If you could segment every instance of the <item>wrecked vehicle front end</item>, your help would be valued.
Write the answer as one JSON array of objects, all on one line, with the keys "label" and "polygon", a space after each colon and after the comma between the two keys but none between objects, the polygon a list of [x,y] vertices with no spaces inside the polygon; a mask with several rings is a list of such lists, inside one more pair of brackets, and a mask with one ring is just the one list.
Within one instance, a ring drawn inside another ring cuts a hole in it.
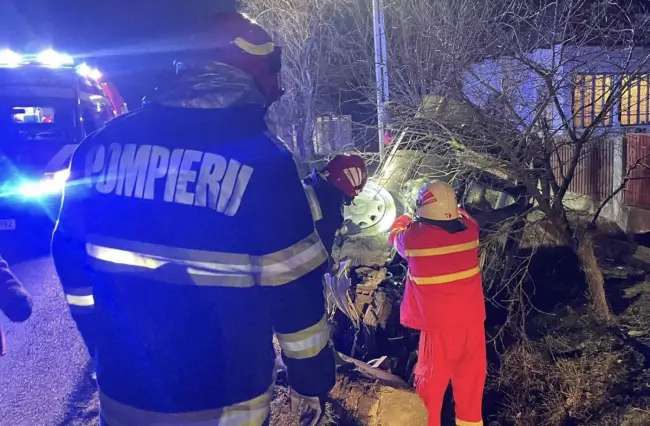
[{"label": "wrecked vehicle front end", "polygon": [[[483,237],[498,227],[507,231],[483,244],[481,264],[486,288],[506,274],[514,262],[513,253],[517,249],[518,239],[511,236],[523,228],[523,215],[530,207],[525,187],[491,172],[465,166],[461,168],[452,156],[441,156],[422,149],[416,144],[405,142],[409,135],[405,131],[392,147],[364,190],[344,212],[346,223],[345,241],[334,256],[339,259],[338,267],[326,277],[332,341],[339,352],[389,372],[413,384],[413,373],[417,358],[419,332],[402,326],[399,320],[399,308],[403,295],[407,264],[388,243],[388,232],[394,220],[401,214],[412,214],[416,195],[421,186],[433,178],[448,181],[456,190],[459,204],[475,218],[481,226]],[[501,262],[486,262],[487,257]]]}]

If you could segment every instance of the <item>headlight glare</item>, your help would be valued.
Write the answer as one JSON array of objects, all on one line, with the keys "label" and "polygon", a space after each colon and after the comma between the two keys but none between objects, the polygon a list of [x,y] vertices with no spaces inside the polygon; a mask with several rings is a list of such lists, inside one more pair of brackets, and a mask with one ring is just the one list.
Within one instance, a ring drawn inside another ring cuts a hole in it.
[{"label": "headlight glare", "polygon": [[71,172],[67,169],[53,173],[46,173],[40,181],[34,182],[25,182],[19,187],[17,192],[22,196],[26,198],[36,198],[59,193],[63,190]]}]

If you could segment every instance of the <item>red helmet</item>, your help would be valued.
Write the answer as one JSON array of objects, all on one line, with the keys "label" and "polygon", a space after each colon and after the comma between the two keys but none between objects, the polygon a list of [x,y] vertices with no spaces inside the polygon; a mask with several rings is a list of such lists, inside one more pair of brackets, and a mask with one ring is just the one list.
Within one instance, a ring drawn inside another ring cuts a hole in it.
[{"label": "red helmet", "polygon": [[[244,14],[233,12],[217,14],[211,21],[209,30],[195,35],[192,42],[191,50],[198,50],[201,58],[208,61],[222,63],[241,70],[252,76],[259,88],[268,100],[269,105],[279,99],[283,93],[280,83],[281,59],[281,48],[275,45],[270,35],[259,25]],[[196,65],[196,54],[195,58],[189,66]]]},{"label": "red helmet", "polygon": [[326,168],[327,178],[331,183],[348,197],[353,198],[358,195],[363,189],[367,181],[367,168],[363,159],[359,156],[354,154],[350,155],[337,155],[329,162]]}]

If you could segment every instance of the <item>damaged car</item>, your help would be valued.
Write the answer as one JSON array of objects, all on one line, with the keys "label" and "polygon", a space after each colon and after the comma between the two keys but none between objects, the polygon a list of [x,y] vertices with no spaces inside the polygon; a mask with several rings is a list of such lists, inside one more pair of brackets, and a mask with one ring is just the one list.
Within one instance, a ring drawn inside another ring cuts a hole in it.
[{"label": "damaged car", "polygon": [[[402,214],[412,214],[419,189],[427,182],[436,179],[444,180],[454,186],[459,204],[481,224],[482,236],[498,234],[498,238],[491,238],[481,244],[481,262],[485,286],[491,287],[513,267],[515,253],[525,221],[525,213],[531,209],[530,197],[525,186],[492,170],[467,166],[457,167],[461,159],[450,150],[430,149],[421,133],[405,129],[399,134],[362,192],[344,211],[345,220],[344,237],[334,256],[338,261],[325,279],[327,289],[332,341],[339,352],[390,372],[412,384],[414,367],[417,361],[418,332],[401,326],[399,319],[399,306],[403,295],[407,264],[388,243],[388,232],[395,219]],[[487,262],[488,257],[500,262]],[[503,232],[494,233],[497,227]]]}]

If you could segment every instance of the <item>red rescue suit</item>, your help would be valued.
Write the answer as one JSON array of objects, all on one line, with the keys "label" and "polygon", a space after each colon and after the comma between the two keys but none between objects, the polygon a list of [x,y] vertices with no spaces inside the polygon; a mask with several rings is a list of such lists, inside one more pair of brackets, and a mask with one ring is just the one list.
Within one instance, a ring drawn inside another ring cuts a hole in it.
[{"label": "red rescue suit", "polygon": [[412,221],[410,217],[405,215],[398,218],[393,225],[388,240],[408,262],[409,267],[404,296],[401,307],[401,324],[421,331],[418,364],[415,371],[417,392],[425,403],[429,414],[428,426],[437,426],[441,425],[441,413],[444,394],[451,380],[454,395],[457,426],[482,426],[482,398],[487,370],[485,329],[485,306],[480,269],[478,265],[479,225],[466,213],[461,210],[459,232],[450,232],[421,220]]}]

